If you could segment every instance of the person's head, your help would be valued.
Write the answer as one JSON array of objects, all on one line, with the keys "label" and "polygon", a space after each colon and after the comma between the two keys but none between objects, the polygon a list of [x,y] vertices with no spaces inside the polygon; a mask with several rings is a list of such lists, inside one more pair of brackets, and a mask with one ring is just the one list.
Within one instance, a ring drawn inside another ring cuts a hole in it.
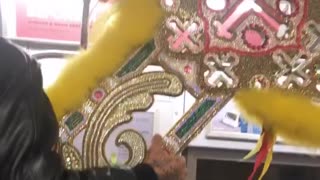
[{"label": "person's head", "polygon": [[18,171],[24,169],[19,166],[24,166],[30,161],[35,161],[33,158],[37,155],[45,153],[50,153],[52,146],[57,142],[58,134],[58,128],[56,119],[49,100],[46,95],[42,87],[42,77],[41,70],[37,62],[33,60],[22,50],[0,37],[0,162],[1,166],[0,170],[1,178],[5,177],[11,179],[17,173],[23,173]]}]

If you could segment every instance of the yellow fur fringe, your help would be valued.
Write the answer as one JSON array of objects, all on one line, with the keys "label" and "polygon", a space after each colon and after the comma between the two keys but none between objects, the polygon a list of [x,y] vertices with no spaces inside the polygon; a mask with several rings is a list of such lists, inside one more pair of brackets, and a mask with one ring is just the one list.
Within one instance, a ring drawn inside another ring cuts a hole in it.
[{"label": "yellow fur fringe", "polygon": [[100,80],[108,76],[111,76],[116,70],[120,68],[130,54],[137,48],[141,46],[152,38],[164,14],[161,8],[158,0],[119,0],[119,2],[111,8],[110,12],[103,14],[106,23],[104,31],[100,38],[97,39],[89,50],[81,52],[79,56],[72,57],[54,84],[46,90],[58,119],[61,119],[66,113],[79,107],[92,89],[96,87]]},{"label": "yellow fur fringe", "polygon": [[311,147],[320,147],[320,132],[319,128],[320,126],[320,107],[311,102],[311,99],[298,94],[285,92],[278,90],[261,90],[251,89],[249,90],[243,90],[236,94],[235,100],[244,116],[247,120],[272,130],[286,141],[292,144]]}]

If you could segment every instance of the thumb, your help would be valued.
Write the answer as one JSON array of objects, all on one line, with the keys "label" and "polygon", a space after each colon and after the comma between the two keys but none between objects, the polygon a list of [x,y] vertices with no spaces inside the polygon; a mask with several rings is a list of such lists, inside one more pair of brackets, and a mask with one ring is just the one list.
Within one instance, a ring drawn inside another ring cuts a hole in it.
[{"label": "thumb", "polygon": [[163,140],[162,136],[161,136],[158,134],[153,137],[150,149],[155,148],[161,148],[163,145]]}]

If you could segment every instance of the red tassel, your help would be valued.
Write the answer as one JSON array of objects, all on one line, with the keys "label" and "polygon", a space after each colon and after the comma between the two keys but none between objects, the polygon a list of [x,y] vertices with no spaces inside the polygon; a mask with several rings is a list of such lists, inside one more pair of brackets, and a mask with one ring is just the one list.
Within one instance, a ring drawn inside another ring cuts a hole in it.
[{"label": "red tassel", "polygon": [[261,165],[262,165],[266,158],[268,154],[269,150],[269,139],[267,134],[265,134],[263,138],[263,140],[261,148],[259,152],[256,157],[256,159],[253,170],[251,174],[248,179],[249,180],[253,180],[254,177],[257,171]]}]

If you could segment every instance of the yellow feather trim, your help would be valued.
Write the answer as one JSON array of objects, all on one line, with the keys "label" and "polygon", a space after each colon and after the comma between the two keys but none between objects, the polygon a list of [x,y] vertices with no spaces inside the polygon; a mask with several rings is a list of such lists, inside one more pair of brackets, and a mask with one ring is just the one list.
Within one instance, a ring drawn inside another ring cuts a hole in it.
[{"label": "yellow feather trim", "polygon": [[99,81],[104,78],[113,74],[116,70],[120,68],[129,55],[134,52],[135,49],[149,41],[153,36],[164,14],[162,9],[158,0],[119,0],[119,2],[111,8],[110,12],[104,14],[102,19],[106,20],[104,32],[99,39],[95,41],[91,48],[70,59],[70,60],[54,84],[46,90],[58,119],[61,119],[64,114],[79,107],[92,89],[96,87]]},{"label": "yellow feather trim", "polygon": [[260,137],[259,140],[258,140],[256,145],[254,149],[251,149],[253,150],[249,152],[249,153],[242,159],[247,160],[251,158],[257,154],[260,150],[262,146],[263,141],[265,134],[264,132]]},{"label": "yellow feather trim", "polygon": [[292,144],[313,147],[320,147],[320,133],[319,129],[320,125],[320,107],[311,102],[311,99],[295,93],[271,89],[265,90],[250,89],[248,90],[242,90],[235,95],[235,100],[246,119],[268,129],[272,129],[276,134],[280,136],[286,141]]}]

